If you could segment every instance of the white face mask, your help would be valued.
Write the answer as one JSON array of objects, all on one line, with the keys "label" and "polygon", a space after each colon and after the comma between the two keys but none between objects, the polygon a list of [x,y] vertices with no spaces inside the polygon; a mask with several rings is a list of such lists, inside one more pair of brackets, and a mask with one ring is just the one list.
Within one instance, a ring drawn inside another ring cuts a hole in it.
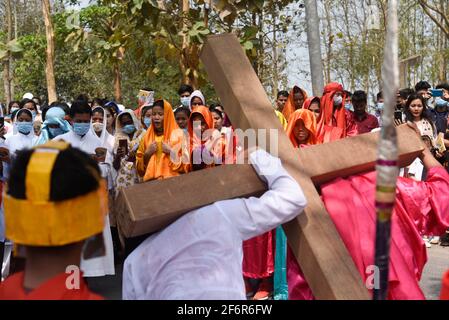
[{"label": "white face mask", "polygon": [[97,123],[93,123],[92,125],[95,132],[97,132],[97,133],[102,131],[104,127],[104,124],[103,123],[95,122]]},{"label": "white face mask", "polygon": [[343,101],[343,97],[341,96],[334,96],[333,100],[335,108],[336,107],[341,106]]}]

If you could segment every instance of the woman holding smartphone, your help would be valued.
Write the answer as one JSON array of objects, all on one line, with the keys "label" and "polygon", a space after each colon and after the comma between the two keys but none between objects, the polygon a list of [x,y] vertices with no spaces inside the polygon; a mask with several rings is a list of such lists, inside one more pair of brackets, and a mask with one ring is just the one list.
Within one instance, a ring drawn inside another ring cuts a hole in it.
[{"label": "woman holding smartphone", "polygon": [[416,124],[422,136],[428,136],[435,140],[437,134],[435,126],[428,113],[425,101],[421,95],[414,93],[408,99],[406,104],[405,111],[406,120]]},{"label": "woman holding smartphone", "polygon": [[116,120],[116,128],[114,150],[114,155],[113,168],[117,171],[116,186],[116,192],[121,188],[129,187],[140,181],[139,177],[136,170],[136,152],[141,140],[145,134],[145,131],[141,128],[138,120],[133,111],[128,109],[121,113]]}]

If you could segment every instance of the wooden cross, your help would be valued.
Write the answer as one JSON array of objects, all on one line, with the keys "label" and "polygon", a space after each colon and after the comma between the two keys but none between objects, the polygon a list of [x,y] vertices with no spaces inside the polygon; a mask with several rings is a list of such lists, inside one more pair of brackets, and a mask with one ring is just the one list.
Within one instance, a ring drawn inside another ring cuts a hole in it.
[{"label": "wooden cross", "polygon": [[[374,169],[377,156],[377,147],[378,133],[362,135],[322,145],[313,146],[300,150],[294,148],[275,115],[268,97],[236,37],[230,34],[208,37],[201,54],[201,58],[209,76],[234,126],[243,130],[250,129],[278,129],[278,155],[286,169],[301,186],[309,204],[302,215],[291,222],[283,226],[290,245],[305,275],[307,281],[317,299],[370,299],[369,294],[315,187],[338,177],[343,177]],[[185,213],[220,200],[260,195],[267,189],[250,165],[227,165],[190,173],[179,177],[136,185],[121,192],[117,208],[119,229],[126,236],[136,236],[156,231],[174,221]],[[400,161],[402,167],[410,164],[423,150],[422,143],[414,131],[406,127],[401,127],[398,132]]]}]

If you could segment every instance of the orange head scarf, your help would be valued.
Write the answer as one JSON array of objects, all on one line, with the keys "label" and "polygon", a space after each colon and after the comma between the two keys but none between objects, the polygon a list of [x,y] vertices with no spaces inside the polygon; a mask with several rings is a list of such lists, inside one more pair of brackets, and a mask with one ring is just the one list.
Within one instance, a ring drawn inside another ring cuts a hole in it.
[{"label": "orange head scarf", "polygon": [[306,143],[308,145],[312,145],[317,143],[316,139],[317,127],[316,119],[312,111],[304,109],[299,109],[294,112],[290,117],[288,122],[288,126],[286,132],[291,141],[295,148],[301,147],[300,146],[297,139],[294,134],[294,129],[298,121],[302,120],[309,133],[309,137]]},{"label": "orange head scarf", "polygon": [[[189,121],[189,125],[188,129],[190,138],[190,154],[192,157],[192,153],[196,148],[205,146],[204,141],[202,141],[202,137],[198,137],[194,134],[193,129],[193,118],[196,114],[200,114],[204,118],[207,127],[206,130],[210,129],[214,129],[214,125],[213,118],[212,114],[207,107],[203,106],[198,106],[193,108]],[[216,136],[213,135],[207,138],[209,139],[213,139],[212,149],[210,150],[217,158],[221,156],[222,158],[225,154],[226,150],[225,151],[226,146],[223,142],[223,138],[224,139],[216,128],[214,134],[218,134],[218,141]],[[191,166],[189,170],[197,170],[212,166],[215,164],[211,164],[213,165],[200,166],[195,169]]]},{"label": "orange head scarf", "polygon": [[[180,142],[183,136],[182,131],[177,125],[171,105],[166,100],[158,100],[163,101],[164,109],[163,132],[163,141],[172,147]],[[170,155],[162,154],[160,161],[157,161],[156,156],[151,157],[146,168],[144,178],[145,181],[170,177],[179,174],[173,171],[170,162]],[[150,144],[156,141],[156,133],[153,124],[148,129],[143,140],[144,145],[143,152],[147,149]]]},{"label": "orange head scarf", "polygon": [[290,92],[289,96],[285,105],[282,112],[285,118],[288,119],[289,119],[292,113],[296,110],[294,102],[294,96],[295,90],[299,90],[303,95],[304,100],[306,100],[308,97],[307,92],[301,88],[297,86],[294,86],[292,90]]},{"label": "orange head scarf", "polygon": [[196,137],[193,132],[193,118],[195,114],[201,114],[205,121],[207,126],[206,131],[207,129],[211,129],[214,127],[213,122],[213,118],[212,114],[207,107],[203,106],[197,106],[192,109],[192,112],[189,119],[188,129],[189,135],[191,138],[191,146],[194,144],[201,143],[201,137]]},{"label": "orange head scarf", "polygon": [[[163,133],[164,138],[164,142],[169,142],[171,135],[174,130],[179,128],[175,119],[174,113],[170,104],[170,103],[164,100],[158,100],[163,101],[164,107]],[[153,125],[150,125],[144,138],[147,145],[151,144],[155,139],[156,133]]]},{"label": "orange head scarf", "polygon": [[[320,116],[318,122],[318,143],[327,142],[337,140],[346,136],[346,110],[344,106],[346,98],[343,87],[341,84],[334,82],[325,86],[320,105]],[[343,99],[341,108],[334,113],[334,104],[333,100],[334,96],[337,92],[341,92]],[[333,125],[333,116],[336,120],[336,126]],[[326,137],[325,136],[330,134],[330,136]]]}]

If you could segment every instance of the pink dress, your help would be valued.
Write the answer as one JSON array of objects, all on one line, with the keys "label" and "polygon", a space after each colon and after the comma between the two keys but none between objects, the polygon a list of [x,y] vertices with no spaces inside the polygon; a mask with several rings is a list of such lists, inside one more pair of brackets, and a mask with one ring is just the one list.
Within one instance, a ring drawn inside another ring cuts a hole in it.
[{"label": "pink dress", "polygon": [[[436,167],[429,170],[427,181],[416,181],[405,178],[399,178],[397,185],[396,198],[397,199],[392,219],[392,238],[390,252],[389,299],[400,300],[412,299],[417,300],[426,299],[418,283],[421,277],[424,266],[427,260],[426,249],[421,234],[440,235],[449,227],[449,175],[444,168]],[[355,176],[345,179],[339,179],[322,187],[322,198],[329,213],[364,282],[371,273],[366,273],[367,267],[374,264],[376,214],[374,205],[376,173],[371,172],[366,174]],[[294,257],[291,253],[287,258],[289,299],[313,299],[313,296]]]}]

